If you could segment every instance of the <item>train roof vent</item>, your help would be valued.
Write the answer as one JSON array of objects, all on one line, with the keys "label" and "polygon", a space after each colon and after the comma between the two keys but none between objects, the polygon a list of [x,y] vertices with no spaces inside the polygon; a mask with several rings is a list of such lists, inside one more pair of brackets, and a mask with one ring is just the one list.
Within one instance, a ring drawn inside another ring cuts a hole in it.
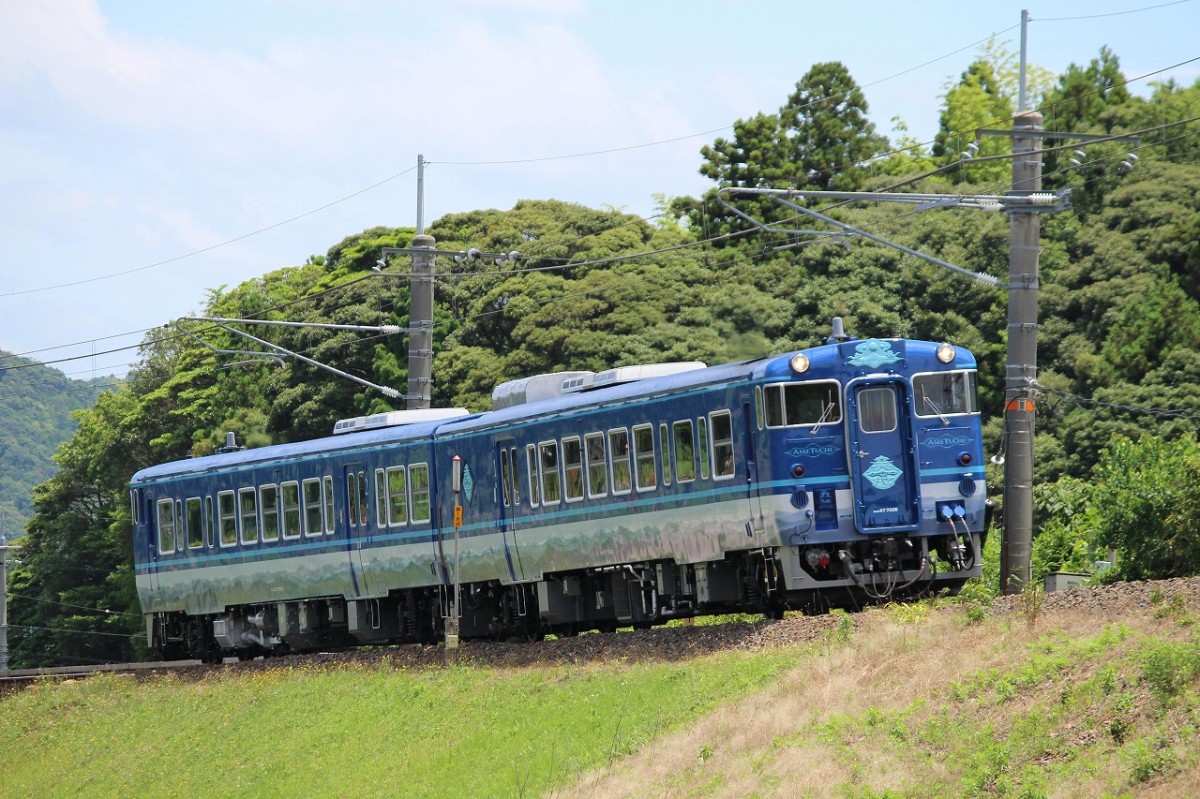
[{"label": "train roof vent", "polygon": [[333,434],[339,434],[364,430],[451,419],[469,415],[469,411],[462,408],[432,408],[383,412],[363,417],[357,417],[341,420],[335,423]]},{"label": "train roof vent", "polygon": [[568,392],[567,385],[571,383],[589,381],[594,373],[587,371],[566,371],[532,376],[509,381],[496,386],[492,393],[492,406],[496,410],[554,398]]},{"label": "train roof vent", "polygon": [[591,388],[599,388],[642,380],[661,377],[707,368],[705,363],[697,361],[688,362],[672,362],[656,364],[648,364],[619,367],[596,374],[592,381]]}]

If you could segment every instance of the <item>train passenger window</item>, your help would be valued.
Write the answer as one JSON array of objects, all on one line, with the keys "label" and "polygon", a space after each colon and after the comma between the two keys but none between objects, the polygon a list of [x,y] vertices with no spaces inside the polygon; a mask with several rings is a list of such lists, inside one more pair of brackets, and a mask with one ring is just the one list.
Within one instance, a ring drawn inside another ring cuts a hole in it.
[{"label": "train passenger window", "polygon": [[375,469],[376,507],[376,526],[381,527],[386,526],[388,521],[387,508],[387,495],[386,474],[384,469]]},{"label": "train passenger window", "polygon": [[596,432],[585,435],[585,443],[587,462],[588,495],[593,498],[606,496],[607,490],[607,468],[604,438],[603,433]]},{"label": "train passenger window", "polygon": [[387,523],[394,526],[407,524],[408,518],[406,475],[405,467],[390,467],[387,471],[387,484],[386,488],[387,504]]},{"label": "train passenger window", "polygon": [[284,539],[294,539],[299,537],[301,533],[301,517],[299,493],[299,484],[295,481],[282,484],[281,488],[282,498],[282,534]]},{"label": "train passenger window", "polygon": [[623,428],[608,431],[609,450],[612,463],[612,494],[617,495],[628,494],[632,488],[631,470],[628,431]]},{"label": "train passenger window", "polygon": [[255,543],[258,539],[258,525],[256,493],[253,487],[239,489],[239,500],[241,528],[241,540],[243,544]]},{"label": "train passenger window", "polygon": [[330,534],[335,532],[336,526],[335,522],[333,482],[333,477],[326,474],[323,478],[324,500],[324,515],[325,533]]},{"label": "train passenger window", "polygon": [[[683,420],[674,422],[673,428],[675,473],[680,483],[694,481],[696,474],[694,438],[691,420]],[[664,451],[666,447],[664,443]]]},{"label": "train passenger window", "polygon": [[635,465],[637,476],[637,485],[639,490],[652,490],[656,487],[655,458],[653,435],[653,428],[649,425],[640,425],[633,428],[633,437],[635,460]]},{"label": "train passenger window", "polygon": [[237,544],[237,511],[234,491],[223,491],[218,493],[218,505],[220,517],[220,540],[221,546],[231,546]]},{"label": "train passenger window", "polygon": [[700,476],[707,480],[709,473],[708,450],[708,420],[702,416],[696,420],[696,439],[700,444]]},{"label": "train passenger window", "polygon": [[542,499],[544,505],[557,504],[560,500],[561,496],[559,466],[559,449],[557,441],[539,443],[539,472],[541,477]]},{"label": "train passenger window", "polygon": [[262,526],[261,535],[264,542],[277,540],[279,536],[279,500],[278,487],[274,484],[261,486],[259,490],[260,496],[260,504],[262,516]]},{"label": "train passenger window", "polygon": [[870,433],[891,432],[897,425],[896,395],[893,386],[880,386],[858,390],[856,397],[861,432]]},{"label": "train passenger window", "polygon": [[212,496],[204,496],[204,520],[205,536],[208,548],[215,547],[215,520]]},{"label": "train passenger window", "polygon": [[797,426],[814,426],[841,422],[840,385],[834,381],[804,382],[766,386],[764,393],[764,400],[768,427]]},{"label": "train passenger window", "polygon": [[512,480],[511,486],[512,488],[512,503],[514,507],[520,505],[520,493],[519,470],[517,465],[518,455],[518,450],[514,447],[510,449],[511,476]]},{"label": "train passenger window", "polygon": [[502,502],[504,507],[510,507],[511,503],[511,467],[508,449],[501,448],[499,453],[500,459],[501,495]]},{"label": "train passenger window", "polygon": [[945,373],[915,375],[913,379],[914,401],[917,415],[923,417],[973,413],[978,412],[974,372],[949,372]]},{"label": "train passenger window", "polygon": [[734,451],[731,416],[729,411],[710,414],[711,423],[714,479],[722,479],[732,477],[735,473]]},{"label": "train passenger window", "polygon": [[537,507],[540,503],[539,483],[538,474],[536,447],[531,444],[526,446],[526,451],[527,471],[530,489],[530,501],[532,507]]},{"label": "train passenger window", "polygon": [[413,522],[428,522],[431,516],[428,468],[427,464],[417,464],[409,467],[409,479],[411,495],[410,504]]},{"label": "train passenger window", "polygon": [[158,500],[157,507],[158,537],[159,539],[158,546],[160,554],[174,553],[176,543],[176,524],[173,500],[169,499]]},{"label": "train passenger window", "polygon": [[670,440],[668,436],[667,427],[666,423],[660,423],[659,428],[659,440],[661,448],[660,455],[660,462],[664,486],[669,486],[672,481],[672,477],[670,457]]},{"label": "train passenger window", "polygon": [[[357,526],[359,517],[358,502],[357,480],[356,476],[352,471],[346,474],[346,490],[348,506],[348,521],[350,526]],[[312,534],[313,531],[310,525],[309,533]]]},{"label": "train passenger window", "polygon": [[309,536],[321,535],[323,529],[323,512],[322,481],[318,479],[307,479],[302,482],[305,520],[305,533]]},{"label": "train passenger window", "polygon": [[368,523],[369,512],[368,493],[368,486],[364,470],[357,473],[358,479],[358,492],[359,490],[358,505],[360,514],[359,519],[361,525],[366,526]]},{"label": "train passenger window", "polygon": [[186,526],[187,544],[189,549],[199,548],[203,546],[204,540],[202,506],[200,497],[191,497],[186,500],[184,517]]},{"label": "train passenger window", "polygon": [[564,489],[566,502],[582,500],[584,493],[583,462],[583,456],[580,437],[563,438]]}]

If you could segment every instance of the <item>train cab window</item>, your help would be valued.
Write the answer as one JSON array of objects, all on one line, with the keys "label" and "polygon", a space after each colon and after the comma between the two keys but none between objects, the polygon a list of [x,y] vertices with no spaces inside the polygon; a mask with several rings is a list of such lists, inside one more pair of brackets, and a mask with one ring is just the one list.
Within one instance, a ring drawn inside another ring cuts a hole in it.
[{"label": "train cab window", "polygon": [[590,498],[602,497],[607,494],[607,468],[604,438],[603,433],[595,432],[585,435],[585,445],[587,461],[587,471],[588,493]]},{"label": "train cab window", "polygon": [[669,486],[672,481],[672,474],[670,458],[670,440],[668,436],[667,426],[664,422],[659,425],[660,459],[660,463],[664,486]]},{"label": "train cab window", "polygon": [[536,447],[531,444],[526,446],[526,453],[527,471],[530,490],[530,502],[532,507],[536,507],[540,504],[539,481],[538,475]]},{"label": "train cab window", "polygon": [[388,467],[386,474],[386,516],[387,524],[391,526],[405,525],[408,521],[407,488],[406,472],[404,467]]},{"label": "train cab window", "polygon": [[959,414],[978,413],[978,408],[974,372],[949,372],[944,373],[913,375],[914,402],[917,415],[921,417],[940,416]]},{"label": "train cab window", "polygon": [[239,490],[239,501],[241,528],[241,540],[243,544],[255,543],[258,539],[258,524],[256,490],[252,488],[243,488]]},{"label": "train cab window", "polygon": [[[318,479],[307,479],[302,482],[305,526],[305,533],[309,536],[320,535],[323,531],[324,522],[323,515],[322,481]],[[357,507],[354,512],[357,519]],[[351,496],[357,497],[357,492]]]},{"label": "train cab window", "polygon": [[840,387],[836,381],[811,381],[802,383],[779,384],[767,386],[764,391],[764,408],[768,427],[799,426],[816,426],[841,422]]},{"label": "train cab window", "polygon": [[631,468],[628,431],[623,428],[608,431],[609,448],[612,465],[612,494],[617,495],[629,494],[632,489],[632,473]]},{"label": "train cab window", "polygon": [[333,478],[329,475],[325,475],[322,482],[324,494],[324,527],[326,534],[334,534],[336,527],[335,523],[334,502]]},{"label": "train cab window", "polygon": [[218,493],[218,504],[220,520],[220,540],[221,546],[231,546],[237,544],[237,511],[234,491],[223,491]]},{"label": "train cab window", "polygon": [[731,477],[735,474],[734,450],[731,416],[729,411],[710,414],[712,439],[713,465],[714,479],[725,479]]},{"label": "train cab window", "polygon": [[559,465],[559,447],[557,441],[539,443],[539,473],[541,478],[542,498],[543,505],[557,504],[560,500],[561,496]]},{"label": "train cab window", "polygon": [[655,461],[653,434],[653,428],[649,425],[641,425],[633,427],[633,438],[638,491],[653,490],[656,486]]},{"label": "train cab window", "polygon": [[683,420],[674,422],[673,433],[675,473],[679,483],[694,481],[696,475],[695,450],[692,424],[690,420]]},{"label": "train cab window", "polygon": [[282,502],[282,534],[284,539],[295,539],[301,535],[301,518],[299,484],[295,481],[282,484],[281,488]]},{"label": "train cab window", "polygon": [[279,495],[277,486],[272,484],[259,487],[259,495],[262,518],[262,527],[261,534],[263,542],[276,541],[279,536]]},{"label": "train cab window", "polygon": [[200,497],[190,497],[185,502],[185,511],[184,518],[186,527],[187,545],[189,549],[201,548],[204,543],[202,504]]},{"label": "train cab window", "polygon": [[564,491],[566,502],[580,501],[584,495],[583,460],[583,455],[580,438],[576,437],[562,439],[562,449],[564,472]]},{"label": "train cab window", "polygon": [[160,554],[174,553],[176,545],[176,523],[174,502],[170,499],[158,500],[157,507],[158,539],[158,548]]},{"label": "train cab window", "polygon": [[896,392],[891,385],[860,389],[856,396],[860,427],[863,433],[876,433],[889,432],[897,428]]},{"label": "train cab window", "polygon": [[410,503],[412,518],[412,522],[428,522],[431,516],[430,507],[430,498],[428,468],[427,464],[417,464],[409,467]]},{"label": "train cab window", "polygon": [[207,545],[210,549],[215,546],[215,520],[212,496],[204,496],[204,528]]},{"label": "train cab window", "polygon": [[710,475],[709,445],[707,419],[704,417],[697,418],[697,438],[700,446],[699,461],[701,476],[704,479],[708,479]]}]

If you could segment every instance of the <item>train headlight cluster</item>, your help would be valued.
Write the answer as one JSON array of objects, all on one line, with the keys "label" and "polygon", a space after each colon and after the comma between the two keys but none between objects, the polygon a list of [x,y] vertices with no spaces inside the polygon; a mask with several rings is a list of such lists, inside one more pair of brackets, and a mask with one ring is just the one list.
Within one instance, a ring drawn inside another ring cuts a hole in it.
[{"label": "train headlight cluster", "polygon": [[804,353],[798,353],[791,358],[790,365],[793,371],[798,374],[802,374],[808,370],[810,365],[810,360]]},{"label": "train headlight cluster", "polygon": [[948,364],[954,361],[956,353],[955,347],[947,343],[940,344],[936,351],[936,356],[940,362]]}]

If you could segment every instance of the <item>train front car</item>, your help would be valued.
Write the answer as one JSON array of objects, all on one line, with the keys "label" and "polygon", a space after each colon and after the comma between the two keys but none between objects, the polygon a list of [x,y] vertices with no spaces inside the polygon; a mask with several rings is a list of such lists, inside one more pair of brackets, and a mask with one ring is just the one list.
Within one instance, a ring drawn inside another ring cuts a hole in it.
[{"label": "train front car", "polygon": [[861,604],[961,588],[966,579],[981,575],[982,548],[990,509],[985,490],[980,417],[976,394],[976,361],[969,351],[952,345],[901,339],[854,339],[839,334],[823,346],[767,361],[759,378],[760,426],[769,460],[772,510],[765,521],[779,537],[783,582],[789,606],[803,609],[854,608]]}]

